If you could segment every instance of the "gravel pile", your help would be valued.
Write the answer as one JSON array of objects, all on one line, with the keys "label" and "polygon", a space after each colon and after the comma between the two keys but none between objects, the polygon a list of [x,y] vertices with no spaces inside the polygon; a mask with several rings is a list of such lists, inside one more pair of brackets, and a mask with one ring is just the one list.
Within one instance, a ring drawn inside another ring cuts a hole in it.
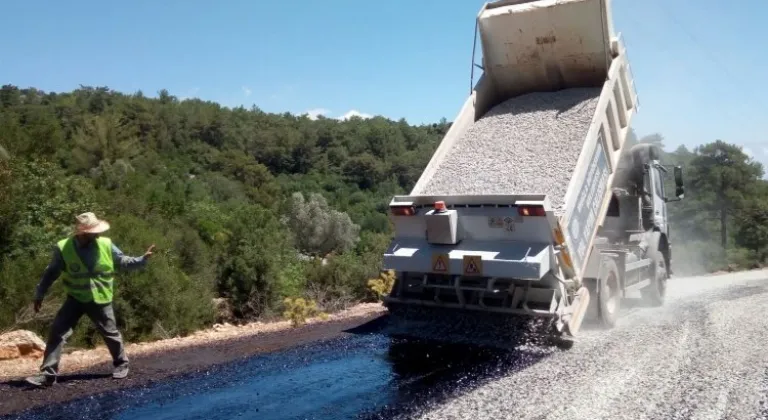
[{"label": "gravel pile", "polygon": [[580,154],[601,92],[601,88],[574,88],[553,92],[538,92],[515,97],[496,106],[471,126],[439,165],[432,178],[418,194],[427,195],[533,194],[540,193],[548,194],[553,208],[559,214],[563,214],[566,190]]}]

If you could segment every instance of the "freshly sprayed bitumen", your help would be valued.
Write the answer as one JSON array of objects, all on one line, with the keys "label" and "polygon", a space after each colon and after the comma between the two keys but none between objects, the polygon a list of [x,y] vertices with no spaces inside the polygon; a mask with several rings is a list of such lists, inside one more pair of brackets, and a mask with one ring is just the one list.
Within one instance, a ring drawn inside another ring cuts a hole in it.
[{"label": "freshly sprayed bitumen", "polygon": [[601,88],[574,88],[553,92],[540,92],[527,94],[512,98],[494,107],[468,129],[438,165],[433,176],[418,194],[423,195],[535,194],[543,193],[549,195],[551,205],[557,214],[563,214],[566,191],[580,154],[601,93]]},{"label": "freshly sprayed bitumen", "polygon": [[761,314],[768,303],[768,270],[706,277],[674,278],[669,283],[667,303],[661,308],[629,307],[628,301],[616,327],[611,330],[584,329],[573,349],[563,351],[553,346],[534,345],[526,339],[511,343],[514,350],[503,351],[468,345],[453,345],[387,338],[378,330],[249,359],[141,388],[117,391],[42,408],[7,418],[30,419],[171,419],[181,418],[213,420],[238,418],[279,419],[307,418],[316,419],[563,419],[582,420],[607,419],[768,419],[768,352],[764,351],[768,319]]}]

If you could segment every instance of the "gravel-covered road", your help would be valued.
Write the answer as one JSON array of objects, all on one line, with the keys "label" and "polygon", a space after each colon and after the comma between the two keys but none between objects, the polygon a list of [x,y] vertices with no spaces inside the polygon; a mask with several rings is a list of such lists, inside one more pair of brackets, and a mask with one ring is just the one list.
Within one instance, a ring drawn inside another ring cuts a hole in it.
[{"label": "gravel-covered road", "polygon": [[571,350],[525,346],[513,352],[388,339],[374,326],[360,329],[360,333],[241,361],[203,372],[132,389],[120,390],[22,413],[17,418],[126,418],[197,418],[209,420],[237,418],[282,419],[410,418],[431,419],[748,419],[768,418],[768,352],[763,348],[768,336],[768,323],[763,316],[768,303],[768,270],[694,278],[677,278],[670,282],[666,306],[659,308],[628,308],[617,326],[611,331],[586,330]]},{"label": "gravel-covered road", "polygon": [[545,359],[520,371],[488,382],[456,398],[432,408],[420,417],[426,419],[630,419],[751,419],[768,418],[768,321],[764,315],[768,304],[768,271],[679,279],[670,282],[666,305],[658,309],[639,308],[628,312],[613,331],[586,331],[576,346],[566,352],[553,352]]}]

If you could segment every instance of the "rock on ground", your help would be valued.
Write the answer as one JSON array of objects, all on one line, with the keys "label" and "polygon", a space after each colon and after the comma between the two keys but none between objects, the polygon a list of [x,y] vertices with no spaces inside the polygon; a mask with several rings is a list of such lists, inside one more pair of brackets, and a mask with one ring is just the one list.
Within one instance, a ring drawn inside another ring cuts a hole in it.
[{"label": "rock on ground", "polygon": [[552,92],[537,92],[516,97],[497,105],[471,126],[438,166],[433,177],[418,194],[427,195],[531,194],[548,194],[553,208],[559,215],[564,211],[566,191],[580,154],[600,96],[601,88],[575,88]]},{"label": "rock on ground", "polygon": [[5,360],[16,359],[22,357],[28,357],[35,358],[41,356],[45,349],[45,342],[33,332],[25,330],[19,330],[0,335],[0,360]]}]

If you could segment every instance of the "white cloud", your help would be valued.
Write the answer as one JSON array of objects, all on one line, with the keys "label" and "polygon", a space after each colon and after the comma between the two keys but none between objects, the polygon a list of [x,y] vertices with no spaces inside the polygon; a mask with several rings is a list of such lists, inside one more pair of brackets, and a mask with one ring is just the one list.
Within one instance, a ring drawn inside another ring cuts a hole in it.
[{"label": "white cloud", "polygon": [[742,150],[746,155],[750,157],[754,157],[754,154],[752,150],[751,149],[747,147],[743,147]]},{"label": "white cloud", "polygon": [[369,114],[362,113],[356,110],[351,110],[336,119],[343,120],[347,120],[351,118],[356,116],[361,118],[364,119],[372,118],[373,116]]},{"label": "white cloud", "polygon": [[767,156],[768,156],[768,147],[764,147],[762,150],[762,153]]},{"label": "white cloud", "polygon": [[311,120],[315,120],[321,115],[325,116],[331,112],[327,109],[323,108],[314,108],[316,109],[311,109],[305,112]]},{"label": "white cloud", "polygon": [[252,90],[248,87],[247,86],[243,86],[242,88],[243,92],[246,97],[250,96],[252,94]]}]

